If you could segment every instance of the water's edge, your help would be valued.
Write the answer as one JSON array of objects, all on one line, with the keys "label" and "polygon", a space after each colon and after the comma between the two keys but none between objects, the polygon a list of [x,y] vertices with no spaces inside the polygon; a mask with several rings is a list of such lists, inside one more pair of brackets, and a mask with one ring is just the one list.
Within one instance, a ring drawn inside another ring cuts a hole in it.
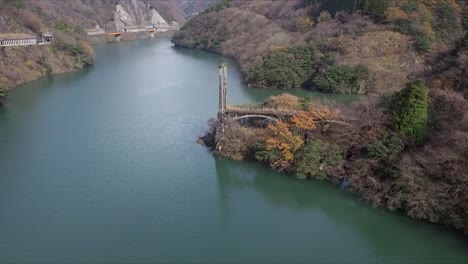
[{"label": "water's edge", "polygon": [[467,242],[461,236],[445,229],[372,208],[347,192],[340,191],[333,185],[318,181],[303,182],[285,176],[252,162],[238,162],[221,158],[195,143],[195,139],[206,129],[206,121],[217,114],[217,65],[225,61],[230,62],[228,99],[231,105],[262,101],[275,92],[249,89],[243,85],[240,73],[233,62],[220,56],[200,51],[174,49],[168,40],[157,39],[96,46],[97,64],[81,71],[54,76],[23,85],[12,91],[4,108],[0,109],[0,212],[0,263],[23,262],[250,262],[385,262],[468,263]]}]

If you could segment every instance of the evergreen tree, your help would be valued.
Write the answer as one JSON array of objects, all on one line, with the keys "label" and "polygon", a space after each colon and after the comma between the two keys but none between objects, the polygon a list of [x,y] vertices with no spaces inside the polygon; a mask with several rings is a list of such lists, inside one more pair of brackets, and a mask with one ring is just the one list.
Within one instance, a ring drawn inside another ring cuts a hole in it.
[{"label": "evergreen tree", "polygon": [[428,92],[424,80],[417,80],[408,84],[406,88],[394,95],[392,105],[394,122],[396,130],[412,139],[417,144],[422,144],[425,138],[428,115]]},{"label": "evergreen tree", "polygon": [[360,10],[365,14],[368,14],[377,17],[382,17],[387,9],[389,5],[389,0],[307,0],[306,3],[308,5],[313,5],[320,4],[322,10],[328,10],[333,16],[336,12],[343,11],[349,12],[351,13]]}]

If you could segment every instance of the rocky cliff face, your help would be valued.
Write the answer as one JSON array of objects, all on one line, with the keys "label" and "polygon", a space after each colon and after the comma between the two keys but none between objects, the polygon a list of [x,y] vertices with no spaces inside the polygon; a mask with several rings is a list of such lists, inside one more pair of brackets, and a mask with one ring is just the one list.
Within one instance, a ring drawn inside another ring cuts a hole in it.
[{"label": "rocky cliff face", "polygon": [[71,0],[64,1],[58,0],[37,1],[31,0],[13,0],[11,1],[0,1],[0,33],[27,33],[54,32],[61,31],[67,33],[74,31],[78,33],[84,29],[89,29],[96,28],[96,24],[107,31],[114,31],[123,27],[144,26],[151,24],[166,26],[171,24],[182,25],[185,21],[183,11],[178,7],[174,1],[158,0]]},{"label": "rocky cliff face", "polygon": [[[124,27],[135,27],[153,24],[157,26],[178,26],[185,23],[185,12],[177,5],[178,1],[160,0],[50,0],[45,1],[29,0],[0,0],[0,40],[10,33],[19,33],[39,37],[44,31],[54,34],[55,44],[43,46],[1,47],[0,52],[0,88],[4,87],[10,89],[20,84],[34,80],[46,75],[76,70],[92,62],[94,56],[91,48],[88,43],[105,43],[116,40],[113,36],[101,35],[88,38],[85,31],[87,29],[103,28],[106,32],[120,30]],[[148,37],[144,32],[124,35],[120,40],[130,40]],[[204,7],[217,0],[197,0],[195,4],[200,7]]]},{"label": "rocky cliff face", "polygon": [[[0,0],[0,40],[9,37],[10,33],[25,34],[38,38],[44,32],[53,33],[55,40],[53,44],[40,46],[2,47],[0,51],[0,87],[13,88],[19,84],[31,81],[46,75],[76,70],[93,61],[93,56],[92,48],[86,43],[103,43],[114,41],[114,37],[103,35],[90,38],[86,35],[85,29],[102,28],[106,31],[120,30],[124,27],[135,27],[153,24],[157,26],[163,26],[183,24],[185,21],[183,12],[176,5],[174,1],[156,0],[56,0],[39,1],[31,0],[14,0],[6,1]],[[148,34],[135,33],[123,36],[121,40],[128,40],[148,37]]]},{"label": "rocky cliff face", "polygon": [[139,26],[143,26],[151,24],[158,26],[169,26],[169,24],[160,14],[150,3],[145,1],[131,0],[124,1],[120,1],[120,3],[116,5],[115,9],[114,18],[114,26],[117,31],[125,27]]}]

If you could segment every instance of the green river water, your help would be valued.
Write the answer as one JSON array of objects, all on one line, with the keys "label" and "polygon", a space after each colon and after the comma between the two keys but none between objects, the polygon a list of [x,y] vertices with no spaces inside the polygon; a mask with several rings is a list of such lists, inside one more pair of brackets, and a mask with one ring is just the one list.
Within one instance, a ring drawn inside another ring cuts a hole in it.
[{"label": "green river water", "polygon": [[[324,182],[299,181],[274,172],[257,164],[231,161],[214,156],[209,150],[194,143],[206,128],[206,121],[217,114],[217,66],[226,59],[203,51],[175,49],[167,39],[158,39],[96,46],[97,64],[82,71],[47,78],[19,87],[11,92],[5,107],[0,112],[0,262],[80,262],[290,262],[353,262],[357,263],[396,262],[468,263],[468,242],[459,234],[438,226],[415,221],[402,216],[373,209],[346,192]],[[256,102],[278,91],[249,90],[241,84],[241,76],[235,64],[230,63],[228,99],[231,104]],[[345,101],[353,98],[344,96],[336,99]]]}]

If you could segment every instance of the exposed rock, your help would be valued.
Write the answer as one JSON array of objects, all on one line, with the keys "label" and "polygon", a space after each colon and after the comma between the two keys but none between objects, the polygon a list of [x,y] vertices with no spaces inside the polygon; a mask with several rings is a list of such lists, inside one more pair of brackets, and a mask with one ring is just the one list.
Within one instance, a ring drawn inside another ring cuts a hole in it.
[{"label": "exposed rock", "polygon": [[215,132],[207,132],[206,134],[199,138],[196,142],[198,144],[199,144],[203,146],[210,147],[208,148],[214,149],[215,145]]},{"label": "exposed rock", "polygon": [[[43,1],[29,0],[24,0],[24,8],[20,9],[15,8],[9,1],[0,1],[0,39],[15,39],[39,37],[38,30],[42,32],[50,32],[54,37],[56,43],[38,46],[4,47],[0,49],[0,86],[10,89],[20,84],[35,80],[47,75],[71,71],[82,68],[86,64],[90,64],[92,60],[92,48],[87,42],[95,44],[114,42],[118,38],[101,33],[88,37],[85,33],[105,30],[106,32],[120,30],[124,27],[144,27],[151,24],[158,26],[169,26],[168,21],[178,21],[171,24],[176,25],[185,21],[174,2],[163,0],[114,0],[110,1],[54,0]],[[146,32],[132,32],[121,36],[118,40],[129,40],[147,38],[152,36]],[[155,37],[170,37],[173,31],[159,32]]]},{"label": "exposed rock", "polygon": [[148,25],[153,24],[157,26],[169,26],[165,19],[161,16],[155,8],[151,7],[149,3],[145,1],[140,1],[134,0],[128,1],[122,1],[118,4],[116,6],[114,17],[114,24],[116,30],[121,30],[126,27],[137,26],[144,26]]},{"label": "exposed rock", "polygon": [[164,19],[156,10],[157,9],[151,9],[152,11],[152,15],[150,20],[152,24],[157,25],[169,26],[168,25],[168,24]]}]

